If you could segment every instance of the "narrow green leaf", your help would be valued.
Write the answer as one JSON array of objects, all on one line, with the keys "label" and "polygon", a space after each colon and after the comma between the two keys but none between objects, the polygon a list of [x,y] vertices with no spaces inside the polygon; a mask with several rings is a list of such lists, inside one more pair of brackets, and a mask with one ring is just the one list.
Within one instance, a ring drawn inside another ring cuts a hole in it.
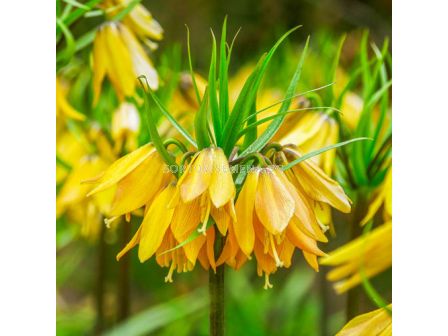
[{"label": "narrow green leaf", "polygon": [[202,103],[201,102],[201,100],[199,90],[196,81],[195,74],[193,68],[191,53],[190,40],[190,33],[189,29],[187,25],[185,25],[185,26],[187,30],[187,50],[189,66],[190,75],[192,79],[192,81],[196,96],[198,104]]},{"label": "narrow green leaf", "polygon": [[[264,58],[263,56],[252,74],[254,75],[252,84],[248,89],[246,93],[247,97],[239,104],[236,103],[234,108],[226,125],[223,136],[224,142],[224,151],[229,154],[236,142],[237,136],[243,125],[243,121],[247,116],[253,106],[253,102],[255,101],[257,92],[264,74],[272,57],[282,42],[294,31],[302,26],[298,26],[291,29],[282,36],[280,38],[266,55]],[[246,83],[247,84],[249,80],[252,76],[251,75]],[[239,100],[240,96],[237,101]]]},{"label": "narrow green leaf", "polygon": [[68,27],[67,27],[63,21],[57,18],[56,20],[57,24],[57,25],[61,30],[65,38],[66,44],[66,46],[64,50],[57,55],[57,62],[67,62],[71,59],[74,54],[76,50],[75,41],[73,36],[71,32]]},{"label": "narrow green leaf", "polygon": [[135,6],[139,4],[142,1],[140,0],[131,0],[131,1],[127,3],[126,7],[118,13],[112,18],[112,21],[120,21],[128,14],[133,10]]},{"label": "narrow green leaf", "polygon": [[[220,47],[219,80],[219,109],[220,115],[221,125],[223,125],[227,122],[229,110],[229,105],[228,82],[228,64],[226,50],[226,44],[227,22],[227,17],[226,15],[223,25],[221,35]],[[229,52],[229,58],[230,56],[230,50]]]},{"label": "narrow green leaf", "polygon": [[[203,233],[198,231],[199,230],[194,230],[185,240],[174,247],[165,251],[164,251],[159,255],[161,256],[168,253],[172,252],[180,248],[193,241],[200,236],[204,234]],[[212,219],[210,217],[207,223],[206,228],[206,229],[210,228],[214,223]]]},{"label": "narrow green leaf", "polygon": [[332,107],[320,106],[316,106],[318,107],[311,107],[305,108],[295,109],[269,116],[249,124],[240,132],[239,137],[240,137],[258,126],[271,120],[280,118],[286,115],[293,113],[301,112],[307,110],[314,110],[323,109],[334,110],[338,112],[340,112],[341,111],[337,109]]},{"label": "narrow green leaf", "polygon": [[[335,82],[336,80],[336,75],[343,46],[346,38],[346,34],[343,34],[340,39],[338,45],[330,70],[328,73],[329,77],[327,78],[327,82]],[[326,95],[324,101],[327,104],[332,104],[334,96],[334,87],[331,89],[326,91]]]},{"label": "narrow green leaf", "polygon": [[[280,108],[278,113],[282,113],[287,111],[291,103],[291,99],[288,99],[293,96],[302,73],[302,69],[303,65],[309,45],[310,37],[308,36],[301,56],[294,74],[288,87],[286,94],[285,99]],[[244,151],[241,155],[246,155],[253,152],[256,152],[262,149],[275,134],[280,127],[283,121],[284,117],[285,116],[275,119],[259,137],[248,147]]]},{"label": "narrow green leaf", "polygon": [[[238,138],[243,134],[241,133],[245,134],[244,140],[242,148],[243,150],[246,148],[257,139],[257,133],[258,135],[257,126],[253,127],[248,127],[257,123],[257,115],[256,113],[252,113],[247,122],[248,124],[245,129],[244,129],[238,134]],[[256,111],[256,100],[255,98],[251,111]]]},{"label": "narrow green leaf", "polygon": [[207,115],[209,95],[208,94],[208,88],[207,86],[199,110],[196,114],[194,124],[195,128],[195,132],[199,150],[210,146],[209,133]]},{"label": "narrow green leaf", "polygon": [[343,146],[347,145],[354,142],[366,140],[372,140],[372,139],[364,137],[359,137],[361,138],[356,138],[352,139],[342,142],[324,147],[318,150],[316,150],[306,154],[299,158],[291,162],[284,166],[282,166],[282,170],[285,171],[300,163],[301,162],[318,155],[329,150],[330,150]]},{"label": "narrow green leaf", "polygon": [[370,91],[372,87],[370,70],[368,54],[368,41],[369,33],[367,29],[363,33],[361,40],[360,49],[360,60],[362,69],[363,85],[363,98],[366,99],[369,95]]},{"label": "narrow green leaf", "polygon": [[209,88],[208,93],[209,104],[211,112],[213,127],[217,143],[220,144],[221,141],[222,125],[218,102],[216,88],[216,74],[217,46],[216,39],[212,31],[211,33],[213,42],[212,47],[212,51],[210,65],[208,83]]},{"label": "narrow green leaf", "polygon": [[148,88],[148,91],[154,101],[161,111],[162,113],[170,122],[190,144],[197,148],[197,145],[193,138],[176,120],[168,111],[150,88]]},{"label": "narrow green leaf", "polygon": [[[137,79],[139,79],[141,85],[144,91],[144,103],[145,113],[143,113],[144,117],[146,123],[151,137],[151,141],[157,150],[157,151],[162,157],[166,164],[170,166],[176,165],[175,159],[166,149],[163,143],[163,141],[158,132],[156,124],[156,119],[151,111],[148,98],[148,94],[146,91],[144,83],[142,81],[142,77],[146,81],[146,76],[141,76]],[[148,88],[149,88],[148,82],[146,83]]]}]

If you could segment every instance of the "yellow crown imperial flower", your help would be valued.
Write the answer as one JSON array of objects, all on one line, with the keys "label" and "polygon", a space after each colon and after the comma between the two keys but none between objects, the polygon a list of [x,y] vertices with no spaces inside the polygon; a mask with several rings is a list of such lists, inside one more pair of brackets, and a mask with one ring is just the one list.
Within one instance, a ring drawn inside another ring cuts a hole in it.
[{"label": "yellow crown imperial flower", "polygon": [[225,235],[230,218],[235,218],[234,205],[233,201],[235,197],[236,191],[228,161],[224,153],[221,148],[210,147],[197,152],[192,159],[178,183],[178,191],[183,202],[188,203],[194,201],[198,201],[201,209],[201,221],[203,224],[199,231],[205,234],[207,222],[210,215],[214,218],[221,234]]},{"label": "yellow crown imperial flower", "polygon": [[96,34],[93,47],[93,76],[94,106],[98,101],[101,91],[103,80],[107,76],[112,84],[119,99],[122,100],[126,97],[130,97],[134,95],[138,76],[142,75],[146,76],[148,83],[152,89],[157,89],[159,84],[158,75],[151,61],[137,39],[129,28],[118,22],[107,22],[100,27]]},{"label": "yellow crown imperial flower", "polygon": [[98,176],[85,182],[96,183],[95,188],[86,196],[90,196],[104,190],[114,187],[116,187],[116,191],[109,215],[114,218],[124,214],[127,214],[149,203],[166,184],[172,178],[172,174],[167,170],[165,164],[156,150],[151,144],[147,144],[128,154],[117,160]]},{"label": "yellow crown imperial flower", "polygon": [[[275,140],[285,145],[290,144],[297,145],[302,152],[307,153],[320,148],[337,143],[339,136],[339,127],[336,121],[326,113],[319,111],[305,111],[297,115],[299,119],[295,122],[291,122],[277,133]],[[313,161],[325,171],[325,173],[331,175],[334,165],[336,151],[327,151],[310,159]]]},{"label": "yellow crown imperial flower", "polygon": [[129,151],[134,151],[137,147],[137,142],[138,134],[140,130],[140,117],[137,109],[134,104],[123,102],[114,112],[112,116],[111,134],[114,141],[114,148],[115,152],[119,152],[123,146],[122,146],[125,142],[125,149]]},{"label": "yellow crown imperial flower", "polygon": [[330,281],[336,282],[334,286],[335,290],[340,294],[358,285],[362,282],[362,277],[363,271],[367,279],[374,276],[389,268],[392,264],[392,221],[380,225],[366,236],[362,236],[344,245],[332,252],[327,257],[320,259],[320,264],[324,265],[335,266],[328,274],[326,278]]},{"label": "yellow crown imperial flower", "polygon": [[325,254],[317,247],[316,241],[326,242],[327,240],[317,222],[315,215],[309,202],[305,195],[295,188],[288,180],[283,171],[273,165],[263,168],[257,167],[250,170],[239,195],[236,205],[237,221],[234,226],[235,236],[241,249],[248,258],[255,248],[259,276],[265,273],[266,277],[266,284],[265,288],[269,287],[269,274],[275,272],[278,267],[290,267],[291,259],[295,246],[302,250],[308,262],[313,268],[318,269],[316,256],[321,256]]},{"label": "yellow crown imperial flower", "polygon": [[126,246],[117,256],[117,261],[131,249],[139,244],[138,255],[140,261],[144,262],[150,258],[155,254],[157,263],[163,267],[171,267],[165,280],[172,283],[172,275],[175,269],[179,272],[192,271],[198,259],[205,270],[211,267],[216,270],[216,265],[214,253],[215,232],[214,227],[207,228],[207,236],[201,235],[181,246],[179,244],[185,242],[197,227],[200,222],[200,214],[198,211],[198,205],[194,201],[189,204],[185,204],[179,199],[174,182],[170,182],[154,199],[146,212],[142,223],[132,239]]},{"label": "yellow crown imperial flower", "polygon": [[388,310],[392,310],[392,303],[385,308],[382,308],[357,316],[348,322],[335,336],[371,336],[375,335],[382,336],[392,336],[392,316]]}]

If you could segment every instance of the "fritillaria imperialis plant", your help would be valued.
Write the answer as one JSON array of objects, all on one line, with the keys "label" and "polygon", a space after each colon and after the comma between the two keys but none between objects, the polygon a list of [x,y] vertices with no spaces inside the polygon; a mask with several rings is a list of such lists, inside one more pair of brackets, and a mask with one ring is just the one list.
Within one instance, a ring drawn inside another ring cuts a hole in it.
[{"label": "fritillaria imperialis plant", "polygon": [[[264,277],[264,288],[271,288],[270,275],[282,267],[290,268],[295,249],[300,250],[311,267],[318,271],[317,257],[326,255],[318,246],[318,242],[326,242],[325,229],[316,218],[315,204],[322,203],[344,212],[351,212],[351,202],[340,185],[315,164],[307,159],[364,137],[337,143],[303,155],[295,146],[271,142],[288,113],[300,113],[300,109],[289,110],[292,100],[301,94],[295,93],[308,47],[308,39],[284,97],[274,106],[279,106],[276,115],[259,120],[256,105],[257,95],[269,62],[283,40],[299,27],[292,29],[282,36],[269,52],[263,55],[245,83],[233,107],[229,105],[228,70],[233,44],[228,46],[226,40],[226,22],[224,22],[219,49],[214,34],[208,82],[204,95],[199,94],[189,52],[189,64],[199,108],[194,118],[194,135],[190,134],[172,115],[153,91],[145,76],[139,77],[145,111],[144,115],[151,139],[149,143],[120,158],[101,174],[88,182],[96,184],[89,196],[98,194],[112,188],[116,189],[108,222],[123,214],[128,218],[134,210],[144,207],[143,221],[130,241],[117,256],[117,260],[138,244],[138,257],[142,263],[154,256],[159,266],[170,268],[164,281],[173,282],[173,272],[191,271],[198,263],[209,272],[210,296],[210,326],[212,335],[222,335],[224,331],[224,278],[225,264],[237,270],[247,262],[256,262],[258,274]],[[183,139],[163,139],[158,132],[154,105],[150,105],[150,99],[181,135]],[[269,123],[262,133],[258,133],[259,125]]]}]

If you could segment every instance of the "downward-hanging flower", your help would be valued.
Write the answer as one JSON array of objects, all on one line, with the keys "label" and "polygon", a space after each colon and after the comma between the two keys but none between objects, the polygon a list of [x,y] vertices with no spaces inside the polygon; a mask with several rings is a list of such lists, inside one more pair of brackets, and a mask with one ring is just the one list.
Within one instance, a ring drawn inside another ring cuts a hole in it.
[{"label": "downward-hanging flower", "polygon": [[137,77],[142,75],[146,76],[149,84],[152,89],[157,89],[159,84],[157,73],[151,61],[137,39],[128,27],[118,22],[107,22],[100,27],[97,32],[95,37],[93,49],[93,78],[94,104],[96,104],[99,98],[104,77],[108,77],[119,99],[122,100],[126,97],[130,97],[134,95],[137,82]]},{"label": "downward-hanging flower", "polygon": [[257,262],[258,273],[260,277],[264,272],[266,281],[265,288],[270,287],[269,275],[275,272],[278,267],[290,267],[291,259],[295,247],[301,249],[307,261],[314,269],[318,269],[316,256],[323,256],[324,254],[317,246],[317,241],[326,242],[326,238],[317,222],[315,215],[307,197],[289,182],[283,171],[273,165],[262,168],[258,167],[250,170],[239,195],[236,205],[237,221],[234,226],[236,241],[245,255],[249,258],[254,249]]},{"label": "downward-hanging flower", "polygon": [[348,322],[336,335],[339,336],[390,336],[392,335],[392,317],[390,313],[387,309],[392,310],[392,303],[385,308],[382,308],[357,316]]},{"label": "downward-hanging flower", "polygon": [[109,210],[113,195],[113,190],[101,192],[90,199],[86,199],[86,195],[91,187],[81,182],[93,174],[98,174],[107,166],[107,162],[97,155],[87,155],[73,166],[56,198],[56,217],[59,218],[66,213],[71,222],[78,223],[81,225],[81,234],[94,241],[98,235],[102,221],[102,216],[107,214]]},{"label": "downward-hanging flower", "polygon": [[367,278],[375,276],[388,268],[392,265],[392,222],[387,222],[375,229],[366,236],[362,236],[346,244],[332,252],[327,257],[320,259],[320,264],[325,265],[334,266],[334,269],[328,272],[327,276],[327,280],[335,282],[334,287],[338,293],[342,293],[362,283],[363,275]]},{"label": "downward-hanging flower", "polygon": [[[148,10],[142,4],[136,4],[133,8],[123,19],[122,22],[133,31],[133,33],[139,37],[146,45],[152,49],[156,49],[157,44],[151,40],[160,41],[163,37],[163,29],[161,26]],[[108,17],[112,18],[122,10],[128,6],[131,0],[105,0],[103,6],[107,11]]]},{"label": "downward-hanging flower", "polygon": [[178,183],[178,192],[183,203],[189,203],[193,201],[199,202],[201,209],[201,217],[202,227],[198,230],[205,234],[208,221],[210,215],[214,218],[221,234],[225,235],[228,227],[229,218],[235,218],[234,207],[234,200],[236,191],[228,161],[224,153],[221,148],[211,147],[202,150],[194,155],[192,159]]},{"label": "downward-hanging flower", "polygon": [[128,154],[116,161],[97,177],[89,180],[88,182],[96,184],[95,188],[87,195],[89,196],[116,186],[116,191],[109,214],[113,219],[121,215],[130,213],[135,210],[149,203],[166,184],[172,178],[172,174],[167,170],[165,164],[156,150],[151,144],[147,144]]},{"label": "downward-hanging flower", "polygon": [[138,136],[140,129],[140,117],[137,109],[134,104],[123,102],[114,112],[112,116],[111,134],[114,141],[114,149],[116,153],[122,150],[123,148],[130,152],[137,148],[137,144]]},{"label": "downward-hanging flower", "polygon": [[[179,199],[175,182],[170,182],[154,199],[147,209],[142,223],[132,239],[117,256],[117,261],[134,246],[139,245],[138,256],[140,261],[144,262],[155,254],[157,263],[163,267],[169,267],[170,269],[165,281],[172,282],[173,271],[183,272],[192,271],[198,259],[205,270],[211,266],[214,270],[216,266],[214,251],[215,232],[213,227],[207,228],[207,236],[201,235],[190,241],[186,241],[200,223],[200,206],[198,202],[184,203]],[[178,245],[183,242],[183,246]]]}]

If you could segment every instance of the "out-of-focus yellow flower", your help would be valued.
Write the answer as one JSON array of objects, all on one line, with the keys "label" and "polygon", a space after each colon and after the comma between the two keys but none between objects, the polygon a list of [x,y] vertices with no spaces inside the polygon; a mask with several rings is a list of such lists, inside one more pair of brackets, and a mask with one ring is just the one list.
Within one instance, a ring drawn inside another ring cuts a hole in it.
[{"label": "out-of-focus yellow flower", "polygon": [[371,202],[369,206],[367,214],[360,224],[364,225],[372,219],[382,205],[384,205],[383,218],[386,222],[387,221],[392,219],[392,168],[390,168],[382,184],[379,189],[379,191],[376,196]]},{"label": "out-of-focus yellow flower", "polygon": [[155,90],[159,84],[158,75],[151,61],[137,39],[128,27],[118,22],[109,22],[102,25],[98,30],[95,37],[93,49],[93,76],[94,104],[96,104],[99,98],[103,81],[106,76],[108,77],[115,90],[119,99],[122,100],[126,97],[134,96],[138,76],[145,75],[151,88]]},{"label": "out-of-focus yellow flower", "polygon": [[189,203],[183,203],[179,197],[175,182],[170,182],[154,199],[146,212],[142,223],[132,239],[117,256],[117,261],[134,246],[139,245],[138,256],[140,261],[144,262],[156,254],[156,260],[161,267],[170,267],[168,275],[164,278],[166,282],[172,282],[173,271],[181,272],[192,271],[198,259],[205,269],[211,267],[216,270],[214,250],[215,231],[213,227],[208,228],[206,236],[201,235],[182,246],[177,246],[184,242],[197,228],[201,220],[200,203],[194,200]]},{"label": "out-of-focus yellow flower", "polygon": [[[274,166],[270,166],[262,168],[258,167],[250,170],[239,195],[236,205],[237,222],[233,226],[236,241],[244,254],[249,258],[253,250],[257,261],[257,267],[259,276],[265,275],[265,288],[270,288],[269,275],[276,271],[278,267],[289,267],[295,247],[301,249],[307,262],[317,271],[318,267],[316,256],[323,256],[324,254],[317,246],[316,241],[327,242],[326,238],[317,222],[316,218],[308,198],[304,193],[289,182],[284,172]],[[232,244],[232,240],[228,240],[227,244]]]},{"label": "out-of-focus yellow flower", "polygon": [[[57,158],[63,162],[71,167],[78,163],[88,152],[86,145],[83,143],[83,139],[79,139],[70,132],[66,131],[59,135],[58,135],[56,143],[56,152]],[[69,172],[70,168],[65,166],[60,163],[57,163],[56,168],[56,180],[57,184],[61,183],[67,176]]]},{"label": "out-of-focus yellow flower", "polygon": [[[285,127],[279,131],[274,140],[284,145],[289,144],[297,145],[301,152],[306,153],[337,143],[339,136],[339,127],[336,121],[327,114],[320,111],[304,111],[297,114],[297,120],[294,124],[291,120],[288,126],[290,127]],[[326,174],[331,175],[334,167],[335,156],[336,154],[335,150],[329,150],[310,159],[324,170]]]},{"label": "out-of-focus yellow flower", "polygon": [[74,165],[56,198],[56,211],[57,218],[61,217],[63,214],[67,214],[70,220],[81,225],[81,234],[86,237],[94,240],[98,235],[102,221],[102,215],[108,214],[113,195],[113,190],[100,193],[88,201],[85,196],[92,187],[81,182],[93,174],[97,174],[107,167],[107,163],[103,159],[96,155],[87,155]]},{"label": "out-of-focus yellow flower", "polygon": [[221,217],[234,217],[234,207],[233,203],[236,193],[235,187],[227,158],[221,148],[209,147],[195,154],[178,183],[178,192],[182,201],[188,203],[197,200],[201,207],[201,221],[203,224],[199,230],[205,234],[207,222],[210,215],[215,218],[218,228],[223,235],[227,230],[228,220],[221,220]]},{"label": "out-of-focus yellow flower", "polygon": [[80,121],[87,119],[85,115],[81,113],[71,106],[66,97],[68,90],[68,86],[64,83],[62,79],[56,76],[56,116],[57,118],[61,117],[65,117]]},{"label": "out-of-focus yellow flower", "polygon": [[130,152],[136,149],[137,145],[138,136],[140,128],[140,117],[138,112],[134,104],[123,102],[114,112],[112,117],[111,134],[114,141],[114,149],[115,153],[119,153],[123,148],[123,143],[126,151]]},{"label": "out-of-focus yellow flower", "polygon": [[[358,316],[349,321],[336,335],[339,336],[392,336],[392,318],[389,312],[385,308],[381,308]],[[387,307],[392,310],[392,303]]]},{"label": "out-of-focus yellow flower", "polygon": [[[180,77],[179,83],[177,88],[174,92],[169,102],[168,108],[173,116],[183,128],[190,132],[193,132],[194,119],[195,115],[199,108],[196,95],[191,76],[187,73],[183,73]],[[174,137],[179,134],[169,121],[164,118],[162,122],[158,127],[160,134],[165,138]],[[203,77],[198,74],[194,74],[199,93],[202,97],[205,91],[207,85],[207,81]]]},{"label": "out-of-focus yellow flower", "polygon": [[[137,4],[123,19],[122,22],[132,30],[140,39],[144,41],[146,45],[152,49],[156,48],[157,44],[150,40],[160,41],[163,37],[163,29],[159,23],[154,18],[150,12],[141,4]],[[127,6],[128,6],[131,0],[108,0],[103,3],[103,7],[106,9],[114,9],[108,11],[108,17],[111,18],[117,14]]]},{"label": "out-of-focus yellow flower", "polygon": [[[95,183],[96,185],[87,196],[89,196],[116,186],[116,191],[109,214],[112,220],[121,215],[130,213],[135,210],[149,203],[160,191],[165,186],[167,181],[173,176],[167,169],[164,162],[152,144],[148,144],[124,156],[116,161],[95,178],[86,181],[86,183]],[[93,173],[90,177],[94,176]]]},{"label": "out-of-focus yellow flower", "polygon": [[363,100],[360,96],[353,92],[349,91],[344,96],[342,102],[341,109],[341,117],[343,122],[352,130],[354,130],[358,124],[359,118],[363,108]]},{"label": "out-of-focus yellow flower", "polygon": [[335,290],[340,294],[358,285],[362,282],[362,272],[364,272],[365,277],[370,278],[392,266],[392,222],[390,221],[383,224],[369,233],[365,236],[361,236],[330,253],[327,257],[320,259],[321,265],[327,265],[336,266],[327,275],[328,281],[337,281],[334,285]]}]

